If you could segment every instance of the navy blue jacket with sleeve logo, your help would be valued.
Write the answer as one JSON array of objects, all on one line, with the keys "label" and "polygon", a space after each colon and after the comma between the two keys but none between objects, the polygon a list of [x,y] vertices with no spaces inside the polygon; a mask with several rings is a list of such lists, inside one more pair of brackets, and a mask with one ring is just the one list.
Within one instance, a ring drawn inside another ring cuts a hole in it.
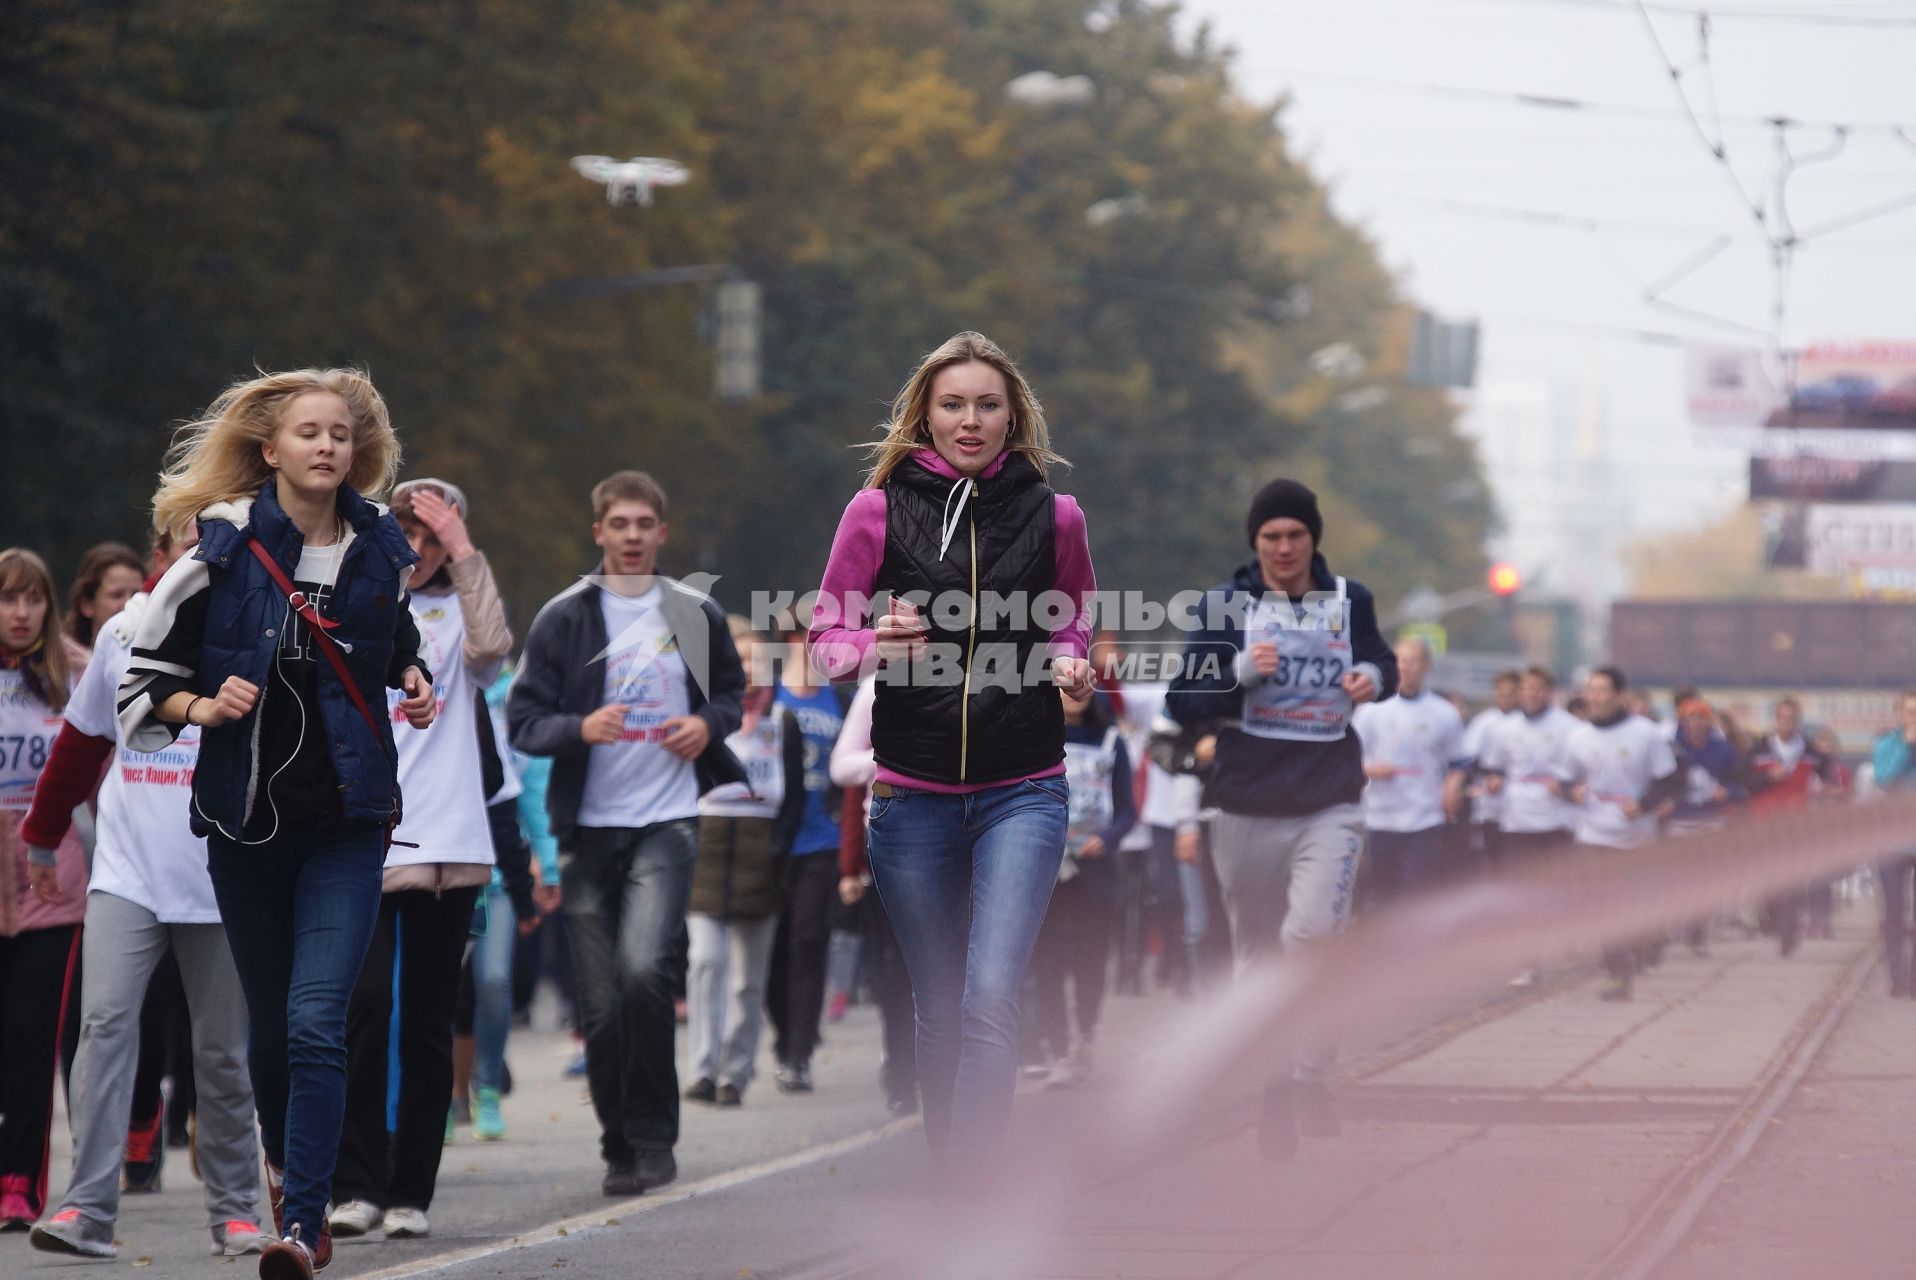
[{"label": "navy blue jacket with sleeve logo", "polygon": [[[1200,627],[1185,644],[1183,667],[1166,694],[1166,714],[1184,728],[1218,732],[1216,760],[1205,787],[1205,803],[1233,814],[1286,817],[1309,815],[1335,805],[1359,801],[1365,784],[1360,740],[1354,728],[1335,741],[1314,742],[1267,739],[1245,734],[1235,725],[1242,715],[1243,695],[1235,665],[1245,645],[1248,610],[1269,591],[1255,560],[1241,567],[1231,580],[1206,593]],[[1378,701],[1395,695],[1398,679],[1395,653],[1379,631],[1374,597],[1361,583],[1346,579],[1353,660],[1356,668],[1373,667]],[[1315,589],[1334,593],[1338,583],[1321,555],[1314,555],[1311,568]]]}]

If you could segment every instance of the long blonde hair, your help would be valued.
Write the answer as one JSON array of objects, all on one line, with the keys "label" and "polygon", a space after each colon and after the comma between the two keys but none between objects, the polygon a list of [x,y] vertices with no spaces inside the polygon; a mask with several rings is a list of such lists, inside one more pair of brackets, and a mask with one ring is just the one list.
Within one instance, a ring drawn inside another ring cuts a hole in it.
[{"label": "long blonde hair", "polygon": [[47,603],[39,636],[21,658],[19,665],[29,689],[56,714],[64,711],[70,692],[70,676],[74,669],[60,624],[52,575],[46,563],[38,554],[23,548],[15,547],[0,550],[0,594],[36,593]]},{"label": "long blonde hair", "polygon": [[398,475],[401,454],[386,404],[366,374],[356,369],[300,369],[265,375],[228,387],[198,419],[180,428],[167,456],[153,504],[155,527],[175,537],[184,537],[202,511],[215,504],[253,496],[272,473],[260,449],[277,434],[286,402],[304,393],[323,391],[336,394],[346,403],[353,426],[353,458],[346,482],[369,499],[384,496]]},{"label": "long blonde hair", "polygon": [[1052,464],[1066,461],[1050,448],[1048,427],[1041,404],[1015,363],[991,340],[978,332],[966,331],[952,336],[924,358],[893,401],[890,419],[883,425],[884,437],[863,446],[873,454],[873,465],[867,476],[866,487],[881,487],[898,467],[918,449],[934,447],[928,423],[933,382],[941,369],[978,360],[996,368],[1005,379],[1010,405],[1010,422],[1004,452],[1023,454],[1045,478]]}]

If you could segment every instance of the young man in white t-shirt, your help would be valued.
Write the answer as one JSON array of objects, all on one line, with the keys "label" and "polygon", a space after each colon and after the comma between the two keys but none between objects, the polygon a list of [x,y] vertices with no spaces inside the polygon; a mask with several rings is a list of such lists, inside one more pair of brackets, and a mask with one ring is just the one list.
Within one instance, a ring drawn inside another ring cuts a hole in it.
[{"label": "young man in white t-shirt", "polygon": [[667,538],[665,492],[643,471],[611,475],[593,489],[593,536],[603,556],[598,571],[549,601],[532,624],[506,709],[513,747],[528,755],[553,757],[546,803],[559,850],[562,904],[573,960],[591,1096],[601,1127],[605,1195],[626,1198],[675,1180],[679,1115],[674,999],[697,846],[698,797],[719,783],[749,780],[724,740],[740,727],[745,678],[723,611],[708,597],[657,573],[657,557]]},{"label": "young man in white t-shirt", "polygon": [[1504,862],[1524,862],[1567,842],[1574,815],[1563,797],[1562,779],[1568,738],[1585,723],[1555,704],[1556,680],[1550,669],[1534,665],[1520,676],[1518,711],[1494,725],[1488,734],[1477,765],[1487,791],[1499,800],[1500,848]]},{"label": "young man in white t-shirt", "polygon": [[1359,908],[1369,910],[1413,894],[1436,880],[1443,868],[1445,821],[1462,813],[1465,757],[1461,716],[1448,700],[1425,689],[1433,657],[1426,639],[1412,635],[1395,646],[1400,682],[1396,698],[1358,706],[1350,722],[1361,742],[1366,787],[1362,796],[1367,838],[1366,860],[1359,876]]},{"label": "young man in white t-shirt", "polygon": [[[1639,848],[1657,839],[1659,821],[1673,812],[1683,784],[1670,743],[1657,724],[1630,711],[1625,704],[1626,678],[1616,667],[1598,667],[1588,675],[1583,691],[1590,718],[1567,737],[1562,779],[1574,816],[1574,837],[1579,847],[1593,851]],[[1602,998],[1614,1001],[1630,1000],[1641,949],[1626,945],[1606,949],[1602,961],[1612,980]]]},{"label": "young man in white t-shirt", "polygon": [[1521,674],[1515,670],[1504,670],[1493,677],[1493,702],[1469,719],[1464,730],[1463,751],[1472,775],[1467,785],[1470,808],[1470,824],[1474,848],[1479,865],[1495,868],[1503,863],[1501,843],[1501,797],[1487,785],[1482,763],[1495,729],[1507,719],[1519,713]]}]

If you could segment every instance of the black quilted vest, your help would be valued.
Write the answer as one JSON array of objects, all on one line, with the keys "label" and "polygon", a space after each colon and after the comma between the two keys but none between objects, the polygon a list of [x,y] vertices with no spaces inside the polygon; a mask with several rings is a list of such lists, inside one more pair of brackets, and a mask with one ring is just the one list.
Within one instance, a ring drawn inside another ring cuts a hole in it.
[{"label": "black quilted vest", "polygon": [[[878,588],[914,598],[928,623],[932,654],[944,658],[942,673],[914,662],[909,683],[896,680],[895,663],[879,673],[871,734],[878,763],[907,776],[945,783],[988,783],[1023,777],[1059,765],[1065,756],[1061,696],[1042,667],[1050,634],[1037,597],[1053,587],[1055,575],[1055,494],[1027,459],[1014,454],[996,475],[981,481],[967,501],[942,560],[939,555],[942,526],[955,483],[910,460],[899,467],[885,484],[887,530]],[[925,600],[953,604],[969,599],[971,608],[925,608]]]}]

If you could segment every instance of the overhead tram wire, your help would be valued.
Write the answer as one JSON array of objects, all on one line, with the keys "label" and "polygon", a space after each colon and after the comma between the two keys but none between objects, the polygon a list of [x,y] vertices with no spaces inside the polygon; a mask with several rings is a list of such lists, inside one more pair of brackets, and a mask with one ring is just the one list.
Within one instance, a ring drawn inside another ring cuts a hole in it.
[{"label": "overhead tram wire", "polygon": [[[1550,229],[1693,238],[1720,234],[1716,229],[1699,224],[1684,224],[1588,216],[1517,206],[1463,200],[1425,192],[1396,190],[1359,179],[1333,179],[1328,182],[1334,192],[1348,185],[1365,191],[1371,199],[1411,204],[1454,215],[1513,221]],[[1814,225],[1798,233],[1799,243],[1813,236],[1820,237],[1843,229],[1847,225],[1916,205],[1915,192],[1866,210]],[[1878,253],[1916,253],[1916,241],[1869,241],[1844,241],[1830,247]]]},{"label": "overhead tram wire", "polygon": [[[1695,19],[1707,15],[1711,20],[1721,19],[1798,25],[1879,29],[1916,29],[1916,14],[1906,9],[1880,14],[1842,12],[1836,13],[1799,9],[1765,8],[1707,7],[1651,1],[1646,7],[1654,13]],[[1529,6],[1545,4],[1596,11],[1618,12],[1632,8],[1630,0],[1511,0]]]},{"label": "overhead tram wire", "polygon": [[[1425,81],[1403,80],[1362,74],[1245,63],[1237,69],[1271,76],[1338,83],[1380,91],[1406,93],[1464,101],[1477,101],[1564,113],[1580,113],[1652,120],[1684,119],[1690,112],[1667,108],[1516,90],[1498,90]],[[1741,127],[1843,129],[1853,134],[1881,132],[1899,136],[1912,126],[1907,122],[1883,121],[1839,121],[1779,116],[1725,114],[1721,122]]]}]

